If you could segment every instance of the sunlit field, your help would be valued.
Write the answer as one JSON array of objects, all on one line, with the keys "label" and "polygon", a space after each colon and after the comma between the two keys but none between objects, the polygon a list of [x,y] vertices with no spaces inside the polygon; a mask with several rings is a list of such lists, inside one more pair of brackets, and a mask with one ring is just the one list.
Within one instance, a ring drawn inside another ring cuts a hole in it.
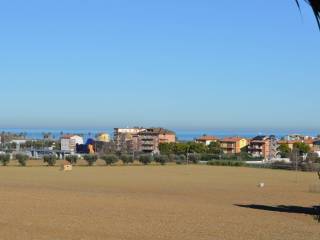
[{"label": "sunlit field", "polygon": [[[66,239],[130,239],[134,240],[149,239],[183,239],[206,240],[237,239],[320,239],[320,224],[317,220],[312,207],[320,204],[320,194],[310,192],[309,187],[319,181],[316,174],[262,169],[197,166],[173,166],[117,166],[75,167],[72,172],[63,172],[57,167],[0,167],[0,239],[35,239],[39,240]],[[260,182],[266,183],[264,188],[257,187]]]}]

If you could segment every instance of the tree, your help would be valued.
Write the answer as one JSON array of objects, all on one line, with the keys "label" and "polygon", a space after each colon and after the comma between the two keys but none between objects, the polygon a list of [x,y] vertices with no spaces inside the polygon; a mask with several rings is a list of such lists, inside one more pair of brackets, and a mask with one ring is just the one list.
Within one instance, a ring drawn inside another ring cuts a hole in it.
[{"label": "tree", "polygon": [[57,157],[53,155],[45,155],[43,158],[44,163],[47,163],[49,167],[50,166],[54,166],[56,163]]},{"label": "tree", "polygon": [[65,158],[69,163],[73,165],[77,163],[78,157],[77,155],[67,155]]},{"label": "tree", "polygon": [[107,154],[109,155],[105,155],[100,158],[105,161],[106,165],[111,165],[115,163],[119,160],[117,156],[113,154]]},{"label": "tree", "polygon": [[168,155],[156,155],[154,158],[154,160],[158,163],[162,165],[165,165],[169,160],[169,159]]},{"label": "tree", "polygon": [[195,164],[197,164],[200,160],[201,157],[200,154],[194,153],[192,155],[191,153],[188,157],[188,160]]},{"label": "tree", "polygon": [[7,166],[10,161],[10,155],[8,154],[0,154],[0,162],[1,162],[3,166]]},{"label": "tree", "polygon": [[186,158],[187,160],[186,155],[176,155],[176,163],[179,164],[185,164],[186,162]]},{"label": "tree", "polygon": [[175,143],[173,149],[173,153],[178,155],[185,154],[188,152],[189,146],[187,143]]},{"label": "tree", "polygon": [[219,142],[211,142],[208,146],[208,153],[215,154],[221,154],[222,151],[221,146]]},{"label": "tree", "polygon": [[159,146],[159,150],[161,154],[165,154],[168,155],[174,153],[174,151],[175,143],[160,143]]},{"label": "tree", "polygon": [[306,164],[307,170],[311,171],[315,171],[316,169],[316,165],[314,164],[319,163],[320,163],[320,159],[318,153],[312,152],[308,153],[308,154],[306,158]]},{"label": "tree", "polygon": [[29,156],[24,154],[16,154],[15,158],[16,158],[21,166],[26,166],[26,163],[29,158]]},{"label": "tree", "polygon": [[290,154],[291,150],[287,144],[283,144],[282,142],[278,148],[278,150],[282,158],[288,158]]},{"label": "tree", "polygon": [[311,150],[310,146],[307,144],[302,142],[298,142],[293,144],[293,148],[297,150],[300,156],[302,156],[310,152]]},{"label": "tree", "polygon": [[188,153],[203,153],[207,152],[208,149],[206,145],[202,143],[199,143],[191,142],[189,143],[188,144]]},{"label": "tree", "polygon": [[126,164],[133,163],[134,160],[132,155],[131,155],[124,154],[120,156],[121,161],[122,159],[123,164]]},{"label": "tree", "polygon": [[83,156],[84,160],[88,163],[88,166],[93,166],[93,165],[97,160],[98,159],[97,155],[92,154],[88,154]]},{"label": "tree", "polygon": [[[311,7],[316,19],[316,20],[320,31],[320,0],[303,0]],[[300,11],[301,11],[300,2],[302,0],[295,0],[296,3]]]},{"label": "tree", "polygon": [[143,164],[146,165],[150,164],[153,160],[153,157],[150,155],[142,155],[139,157],[139,161]]}]

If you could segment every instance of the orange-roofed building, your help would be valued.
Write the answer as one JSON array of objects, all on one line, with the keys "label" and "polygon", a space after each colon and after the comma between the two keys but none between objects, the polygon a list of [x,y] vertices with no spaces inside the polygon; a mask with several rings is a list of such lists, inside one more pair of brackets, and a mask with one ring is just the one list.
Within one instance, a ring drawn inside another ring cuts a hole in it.
[{"label": "orange-roofed building", "polygon": [[283,144],[288,146],[291,150],[293,150],[294,144],[297,143],[304,143],[308,145],[313,152],[314,148],[314,140],[310,138],[311,139],[297,140],[282,140],[278,141],[279,146],[280,145]]},{"label": "orange-roofed building", "polygon": [[236,154],[241,153],[241,149],[245,148],[248,144],[248,140],[244,138],[236,137],[231,137],[229,138],[225,138],[221,140],[220,141],[220,145],[222,149],[225,154]]},{"label": "orange-roofed building", "polygon": [[213,136],[210,136],[204,135],[200,137],[195,140],[196,143],[202,143],[208,146],[209,145],[211,144],[209,143],[215,142],[219,141],[217,140],[219,139]]}]

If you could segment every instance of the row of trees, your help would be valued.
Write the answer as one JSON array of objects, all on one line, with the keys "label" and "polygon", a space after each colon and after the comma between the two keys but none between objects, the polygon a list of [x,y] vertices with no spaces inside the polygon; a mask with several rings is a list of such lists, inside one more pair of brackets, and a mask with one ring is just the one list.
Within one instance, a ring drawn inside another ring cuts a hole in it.
[{"label": "row of trees", "polygon": [[292,149],[287,145],[289,144],[280,144],[278,148],[279,154],[280,154],[282,158],[288,158],[290,157],[292,153],[297,154],[300,156],[302,156],[310,153],[311,151],[311,149],[309,145],[305,143],[301,142],[298,142],[293,144],[293,148]]},{"label": "row of trees", "polygon": [[188,142],[183,143],[178,142],[174,143],[160,143],[159,148],[161,155],[184,155],[189,158],[190,157],[194,161],[193,159],[197,158],[197,161],[223,160],[237,160],[244,161],[257,160],[261,160],[261,158],[255,158],[247,153],[246,149],[242,149],[241,153],[235,154],[225,154],[223,151],[219,142],[211,142],[208,146],[202,143]]},{"label": "row of trees", "polygon": [[[20,149],[26,149],[24,150],[31,149],[40,149],[49,148],[51,147],[55,150],[60,150],[61,146],[61,145],[60,141],[46,140],[32,140],[34,141],[29,140],[22,144],[20,144]],[[5,143],[2,143],[0,147],[3,150],[12,150],[16,149],[17,145],[15,142],[9,142]]]},{"label": "row of trees", "polygon": [[[125,165],[132,164],[135,160],[133,156],[125,154],[120,155],[112,154],[108,154],[100,156],[93,154],[88,154],[83,156],[83,159],[87,162],[88,166],[94,165],[98,159],[103,160],[107,165],[111,165],[116,163],[120,161]],[[158,155],[154,156],[150,155],[141,155],[136,158],[142,165],[147,165],[153,162],[159,163],[159,164],[163,165],[169,162],[173,162],[182,163],[186,162],[186,159],[184,155],[179,156],[175,156],[171,155],[170,157],[166,155]],[[55,155],[47,155],[43,157],[43,162],[51,166],[55,166],[58,159]],[[22,154],[17,154],[13,157],[19,162],[21,166],[26,166],[27,162],[30,158],[26,155]],[[11,158],[9,154],[0,154],[0,162],[3,166],[7,166]],[[68,155],[65,159],[73,165],[77,164],[79,157],[78,155]],[[195,158],[192,162],[196,163],[198,162]]]},{"label": "row of trees", "polygon": [[200,153],[219,154],[223,153],[221,148],[220,143],[216,142],[209,143],[211,144],[207,146],[206,145],[202,143],[188,142],[184,143],[180,142],[175,142],[177,143],[161,143],[159,146],[160,153],[166,155],[172,154],[176,154],[181,155],[179,154],[196,153]]},{"label": "row of trees", "polygon": [[[17,161],[18,159],[19,164],[22,166],[26,166],[26,163],[29,158],[27,155],[21,154],[16,154],[15,157]],[[10,154],[0,154],[0,162],[3,166],[7,166],[11,159],[11,158]]]}]

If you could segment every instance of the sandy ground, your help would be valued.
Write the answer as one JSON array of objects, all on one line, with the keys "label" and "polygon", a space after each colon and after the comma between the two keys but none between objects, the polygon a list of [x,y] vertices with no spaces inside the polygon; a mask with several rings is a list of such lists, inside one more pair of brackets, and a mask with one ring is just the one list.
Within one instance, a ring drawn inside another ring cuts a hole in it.
[{"label": "sandy ground", "polygon": [[[61,172],[58,167],[0,167],[0,239],[34,239],[39,240],[78,239],[116,239],[141,240],[146,239],[185,240],[192,239],[196,240],[251,239],[267,240],[320,239],[320,225],[312,215],[312,206],[320,203],[320,194],[309,192],[309,186],[318,182],[315,174],[273,170],[200,166],[147,166],[119,167],[75,167],[72,172]],[[265,188],[257,188],[258,182],[265,182]]]}]

